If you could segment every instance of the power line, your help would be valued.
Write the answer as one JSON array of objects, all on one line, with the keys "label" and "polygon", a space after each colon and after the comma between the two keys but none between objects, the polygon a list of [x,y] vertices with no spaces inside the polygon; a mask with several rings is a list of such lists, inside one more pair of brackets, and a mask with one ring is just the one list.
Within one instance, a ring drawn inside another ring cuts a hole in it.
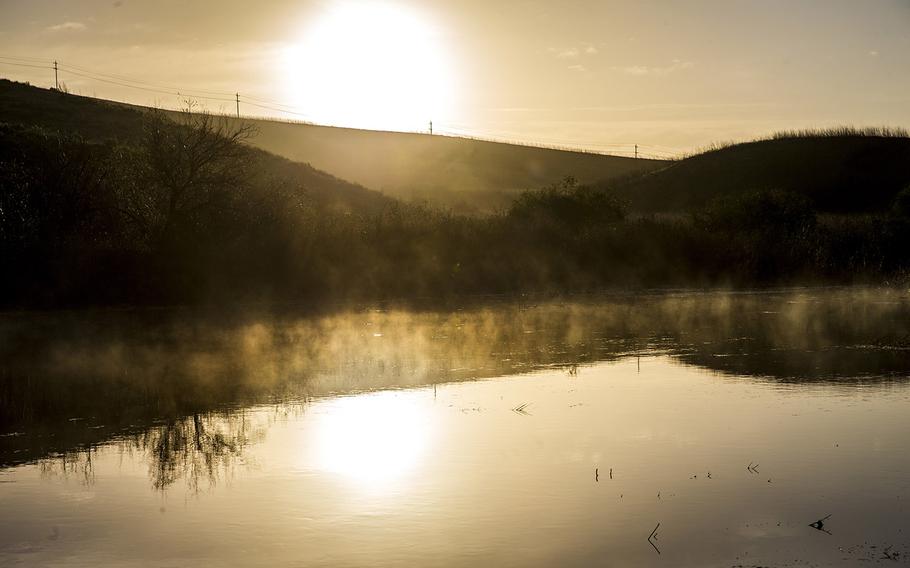
[{"label": "power line", "polygon": [[243,98],[246,103],[265,109],[273,110],[279,112],[286,112],[292,114],[299,114],[304,115],[295,107],[277,103],[266,103],[262,102],[257,99],[244,95]]},{"label": "power line", "polygon": [[[537,141],[520,140],[500,137],[482,136],[461,130],[444,129],[443,132],[450,136],[467,139],[485,142],[508,144],[531,148],[538,148],[588,154],[622,156],[634,157],[634,152],[631,150],[600,150],[593,148],[561,144],[545,143]],[[646,154],[639,152],[640,157],[659,159],[673,159],[677,157],[673,155]]]},{"label": "power line", "polygon": [[[455,128],[447,126],[436,131],[445,132],[452,136],[464,137],[476,140],[567,151],[599,154],[635,156],[635,143],[588,143],[581,145],[577,140],[556,142],[551,139],[542,141],[539,139],[532,142],[520,139],[520,134],[507,136],[487,130],[464,128]],[[662,159],[672,159],[677,157],[677,152],[663,151],[649,145],[638,145],[639,149],[643,147],[654,148],[649,152],[638,151],[638,157],[644,157]],[[485,134],[478,135],[478,131]]]},{"label": "power line", "polygon": [[[233,99],[222,98],[235,94],[222,91],[193,90],[188,91],[176,86],[147,81],[126,75],[103,73],[68,63],[34,58],[25,58],[6,56],[0,56],[0,60],[9,59],[17,62],[0,61],[0,64],[13,65],[24,67],[44,68],[62,71],[78,76],[115,85],[164,94],[174,94],[209,100],[233,101]],[[19,63],[17,61],[27,61],[42,62],[46,65],[38,65]],[[55,87],[59,88],[59,80],[55,79]]]},{"label": "power line", "polygon": [[147,81],[126,75],[103,73],[91,70],[78,66],[67,63],[61,63],[61,66],[83,72],[88,74],[120,81],[124,82],[177,91],[197,93],[227,97],[235,95],[233,92],[221,91],[214,91],[197,89],[187,90],[175,85]]},{"label": "power line", "polygon": [[[566,139],[548,138],[545,143],[555,145],[576,145],[583,142],[586,146],[602,148],[608,149],[613,148],[622,148],[629,149],[629,153],[634,153],[635,142],[603,142],[581,141],[577,138]],[[459,123],[447,122],[446,125],[450,131],[460,133],[476,133],[503,138],[523,137],[520,132],[506,131],[495,131],[468,126],[463,125],[459,127]],[[651,144],[638,144],[640,148],[649,148],[658,153],[676,154],[680,149],[666,146],[662,146]]]},{"label": "power line", "polygon": [[[521,132],[504,130],[494,131],[477,127],[463,123],[455,122],[446,122],[447,126],[452,130],[457,130],[473,132],[503,137],[522,136]],[[587,141],[583,143],[587,146],[594,146],[602,148],[612,148],[616,147],[627,148],[632,148],[637,142],[629,141],[597,142]],[[682,153],[682,148],[656,144],[644,144],[638,143],[640,148],[648,148],[653,149],[659,152],[663,151],[670,154]],[[579,138],[555,138],[549,137],[547,142],[557,144],[579,144]]]},{"label": "power line", "polygon": [[233,99],[196,95],[191,93],[182,93],[179,91],[174,91],[136,85],[114,80],[104,78],[85,73],[74,71],[70,69],[63,68],[63,70],[70,74],[89,79],[119,86],[141,90],[154,93],[181,96],[187,96],[200,99],[227,102],[234,102]]},{"label": "power line", "polygon": [[41,65],[22,63],[10,62],[4,61],[0,61],[0,65],[5,65],[21,67],[26,67],[40,69],[51,69],[53,68],[46,65]]},{"label": "power line", "polygon": [[245,95],[244,98],[254,100],[262,103],[275,105],[280,106],[291,106],[282,102],[271,99],[268,99],[249,95]]},{"label": "power line", "polygon": [[[162,94],[167,94],[223,102],[234,102],[239,108],[239,99],[243,99],[246,104],[250,104],[267,110],[305,116],[288,106],[281,103],[274,103],[267,105],[253,103],[246,99],[264,101],[265,99],[221,91],[212,91],[196,89],[188,90],[176,86],[140,80],[124,75],[100,73],[70,64],[61,64],[60,69],[81,77],[104,82],[120,86]],[[284,108],[273,108],[276,106]]]},{"label": "power line", "polygon": [[190,94],[213,95],[226,97],[233,96],[234,92],[194,89],[189,91],[178,86],[157,82],[151,82],[134,76],[100,72],[63,61],[57,61],[46,59],[5,56],[0,56],[0,60],[6,59],[18,62],[20,61],[46,64],[41,68],[51,68],[58,63],[60,70],[66,70],[73,73],[81,73],[92,78],[101,78],[160,89],[186,92]]},{"label": "power line", "polygon": [[278,109],[265,105],[260,104],[245,100],[245,104],[253,106],[259,108],[267,110],[271,110],[275,112],[279,112],[289,114],[306,118],[309,118],[309,116],[303,113],[290,111],[286,110]]},{"label": "power line", "polygon": [[51,64],[53,60],[40,58],[23,57],[13,56],[0,56],[0,59],[8,59],[17,61],[21,61],[39,63]]},{"label": "power line", "polygon": [[[311,115],[302,112],[296,107],[271,99],[234,92],[195,89],[186,90],[173,85],[149,81],[128,75],[98,72],[77,65],[46,59],[0,55],[0,65],[39,69],[53,69],[55,74],[55,88],[60,89],[59,73],[63,72],[85,79],[152,93],[212,101],[234,103],[237,117],[241,117],[240,106],[241,99],[246,105],[284,115],[299,117],[307,124],[318,124]],[[430,122],[430,134],[440,133],[483,141],[506,143],[531,147],[546,148],[577,152],[620,155],[635,157],[675,158],[683,153],[677,148],[653,144],[640,144],[628,142],[588,142],[581,145],[579,139],[558,139],[528,141],[521,132],[486,129],[451,121],[441,126]],[[648,150],[643,153],[640,148]],[[263,118],[276,118],[272,116]]]}]

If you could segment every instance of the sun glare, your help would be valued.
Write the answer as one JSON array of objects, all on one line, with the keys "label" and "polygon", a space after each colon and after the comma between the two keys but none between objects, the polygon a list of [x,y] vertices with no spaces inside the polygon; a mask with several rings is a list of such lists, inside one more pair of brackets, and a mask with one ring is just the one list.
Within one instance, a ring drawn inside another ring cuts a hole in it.
[{"label": "sun glare", "polygon": [[335,4],[306,26],[298,42],[286,50],[283,64],[288,98],[308,116],[320,123],[363,128],[414,131],[426,130],[430,121],[445,114],[451,106],[453,87],[451,63],[445,53],[439,31],[419,13],[399,5],[381,2],[346,2]]},{"label": "sun glare", "polygon": [[315,462],[319,469],[339,474],[371,486],[385,486],[417,466],[425,449],[429,432],[428,416],[420,410],[420,401],[409,391],[388,391],[339,398],[326,402],[320,413],[317,425],[313,433],[315,437]]}]

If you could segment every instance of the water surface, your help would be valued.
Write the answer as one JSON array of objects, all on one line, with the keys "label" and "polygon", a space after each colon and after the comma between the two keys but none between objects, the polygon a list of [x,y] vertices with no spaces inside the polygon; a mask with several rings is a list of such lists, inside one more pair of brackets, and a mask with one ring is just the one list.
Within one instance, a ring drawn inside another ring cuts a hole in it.
[{"label": "water surface", "polygon": [[[7,315],[0,324],[3,343],[0,400],[0,564],[40,565],[475,566],[816,566],[908,563],[910,478],[906,442],[910,433],[910,299],[902,290],[838,289],[728,294],[687,293],[605,297],[538,303],[504,301],[452,311],[364,310],[317,316],[203,318],[193,313],[129,312]],[[830,514],[820,531],[808,525]]]}]

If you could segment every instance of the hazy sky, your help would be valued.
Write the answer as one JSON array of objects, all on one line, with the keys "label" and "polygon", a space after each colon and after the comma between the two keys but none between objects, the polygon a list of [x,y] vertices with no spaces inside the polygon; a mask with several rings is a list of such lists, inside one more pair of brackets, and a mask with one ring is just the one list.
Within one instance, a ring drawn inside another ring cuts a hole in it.
[{"label": "hazy sky", "polygon": [[910,0],[688,0],[684,1],[542,0],[406,0],[378,1],[292,0],[0,0],[0,57],[29,59],[0,59],[0,76],[52,86],[53,71],[9,63],[48,65],[40,59],[61,61],[61,79],[75,92],[145,104],[177,105],[176,91],[225,100],[198,99],[209,109],[234,111],[232,92],[241,92],[241,112],[264,115],[277,114],[278,103],[297,113],[289,116],[347,125],[408,130],[424,129],[432,118],[437,132],[469,132],[477,135],[625,151],[638,142],[646,152],[688,151],[712,142],[760,136],[780,129],[839,124],[910,126]]}]

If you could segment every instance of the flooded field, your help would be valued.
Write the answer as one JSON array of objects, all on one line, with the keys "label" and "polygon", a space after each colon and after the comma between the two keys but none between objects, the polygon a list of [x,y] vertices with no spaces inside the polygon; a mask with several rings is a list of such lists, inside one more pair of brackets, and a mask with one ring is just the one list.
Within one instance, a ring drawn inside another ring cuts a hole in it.
[{"label": "flooded field", "polygon": [[899,289],[828,289],[726,294],[682,293],[577,298],[571,301],[500,301],[453,310],[370,309],[317,316],[205,317],[195,313],[141,312],[10,314],[0,317],[0,565],[525,566],[824,566],[910,563],[910,382],[910,295]]}]

